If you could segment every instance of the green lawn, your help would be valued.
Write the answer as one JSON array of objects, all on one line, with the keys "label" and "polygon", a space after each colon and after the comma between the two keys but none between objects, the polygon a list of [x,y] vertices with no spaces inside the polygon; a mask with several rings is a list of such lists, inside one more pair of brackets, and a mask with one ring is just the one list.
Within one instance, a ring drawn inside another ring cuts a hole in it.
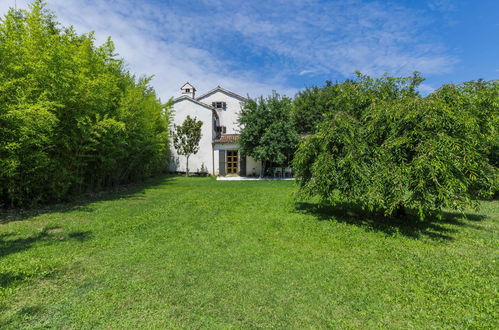
[{"label": "green lawn", "polygon": [[400,224],[393,225],[366,215],[358,217],[347,211],[317,207],[312,203],[295,204],[293,200],[294,183],[287,181],[241,182],[218,182],[211,178],[166,177],[128,188],[119,194],[105,195],[98,201],[55,207],[37,215],[1,215],[0,229],[0,327],[17,329],[25,327],[86,328],[96,327],[127,328],[137,327],[144,328],[187,327],[191,328],[264,327],[293,328],[313,327],[380,328],[413,328],[456,327],[497,328],[497,257],[499,201],[484,203],[480,214],[470,214],[467,221],[455,214],[448,214],[444,222]]}]

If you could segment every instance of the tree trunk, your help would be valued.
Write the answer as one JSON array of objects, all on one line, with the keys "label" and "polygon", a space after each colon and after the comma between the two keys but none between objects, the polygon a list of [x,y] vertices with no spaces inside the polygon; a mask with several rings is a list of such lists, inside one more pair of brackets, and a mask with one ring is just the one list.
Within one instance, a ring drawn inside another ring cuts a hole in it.
[{"label": "tree trunk", "polygon": [[260,176],[260,178],[263,178],[264,177],[265,169],[265,161],[262,160],[262,166]]},{"label": "tree trunk", "polygon": [[189,173],[189,156],[186,156],[186,161],[187,159],[186,164],[186,177],[188,177]]}]

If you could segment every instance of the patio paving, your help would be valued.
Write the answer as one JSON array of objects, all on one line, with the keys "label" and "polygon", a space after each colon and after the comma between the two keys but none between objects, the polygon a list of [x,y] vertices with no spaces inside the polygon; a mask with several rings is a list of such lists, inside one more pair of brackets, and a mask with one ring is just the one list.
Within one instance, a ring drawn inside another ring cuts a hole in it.
[{"label": "patio paving", "polygon": [[259,181],[270,180],[291,181],[296,179],[294,178],[270,178],[250,177],[230,176],[221,176],[217,177],[218,182],[219,181]]}]

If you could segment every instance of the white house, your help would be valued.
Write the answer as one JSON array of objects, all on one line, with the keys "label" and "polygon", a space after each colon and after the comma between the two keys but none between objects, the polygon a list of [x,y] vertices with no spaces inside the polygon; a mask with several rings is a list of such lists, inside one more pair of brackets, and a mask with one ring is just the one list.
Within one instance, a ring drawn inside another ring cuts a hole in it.
[{"label": "white house", "polygon": [[[173,100],[173,124],[181,125],[187,116],[195,117],[203,122],[201,139],[198,153],[189,158],[189,172],[207,172],[213,175],[218,175],[222,176],[231,175],[247,176],[252,175],[260,175],[261,164],[248,156],[241,155],[237,142],[239,135],[238,115],[247,98],[225,89],[219,86],[199,96],[196,95],[196,88],[187,82],[181,88],[181,96]],[[170,170],[174,172],[186,172],[186,158],[176,154],[176,150],[172,149],[172,160]]]}]

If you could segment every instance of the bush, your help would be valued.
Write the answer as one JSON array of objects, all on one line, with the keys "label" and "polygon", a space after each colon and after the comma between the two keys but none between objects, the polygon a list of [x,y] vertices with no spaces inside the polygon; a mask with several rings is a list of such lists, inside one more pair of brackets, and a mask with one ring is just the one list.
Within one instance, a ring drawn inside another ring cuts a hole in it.
[{"label": "bush", "polygon": [[[317,132],[301,143],[295,155],[294,168],[298,177],[302,193],[309,195],[317,195],[334,204],[340,202],[352,202],[372,211],[381,211],[388,215],[404,213],[405,208],[416,208],[421,218],[445,208],[460,210],[476,205],[474,199],[491,195],[497,183],[497,170],[484,155],[489,152],[488,139],[483,136],[484,123],[480,120],[485,110],[480,107],[457,107],[440,96],[433,95],[425,99],[415,94],[396,97],[379,97],[374,94],[369,105],[363,109],[336,109],[325,114],[322,122],[317,127]],[[389,88],[381,93],[393,94]]]},{"label": "bush", "polygon": [[61,27],[55,19],[55,15],[46,9],[43,1],[38,0],[31,3],[29,11],[16,11],[12,9],[0,22],[0,204],[10,207],[30,206],[35,204],[62,200],[71,195],[141,179],[166,169],[169,136],[168,129],[170,104],[162,104],[149,84],[149,79],[137,79],[126,70],[123,61],[117,58],[113,43],[109,40],[101,46],[96,46],[93,34],[77,35],[72,27]]}]

